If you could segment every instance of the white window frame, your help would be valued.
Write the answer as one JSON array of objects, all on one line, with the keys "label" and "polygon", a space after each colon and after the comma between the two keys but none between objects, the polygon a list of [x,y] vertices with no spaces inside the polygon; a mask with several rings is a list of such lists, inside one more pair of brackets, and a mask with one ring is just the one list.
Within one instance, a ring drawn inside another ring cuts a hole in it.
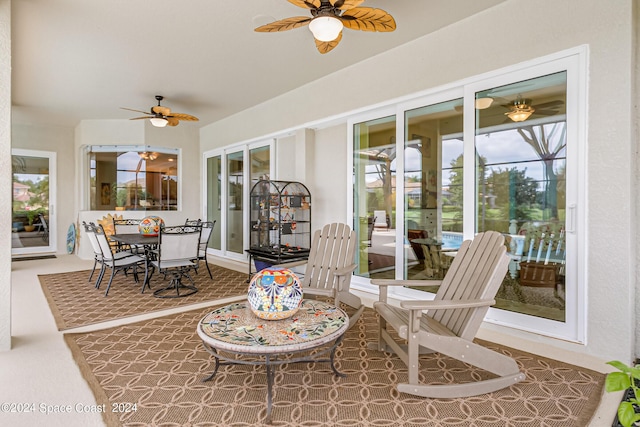
[{"label": "white window frame", "polygon": [[[586,110],[586,68],[584,55],[577,54],[529,65],[528,67],[511,71],[465,86],[465,105],[472,106],[476,92],[549,74],[567,71],[566,115],[567,131],[566,218],[566,245],[567,251],[565,301],[565,321],[561,322],[504,310],[490,309],[485,320],[493,323],[511,326],[516,325],[520,329],[539,334],[581,343],[586,343],[588,271],[587,255],[586,198]],[[475,130],[475,118],[472,113],[469,117],[465,115],[464,129],[465,153],[465,168],[469,167],[468,160],[474,168],[475,156],[474,134]],[[475,175],[465,173],[464,190],[464,200],[474,200],[475,185]],[[463,218],[475,218],[475,203],[464,203]],[[473,234],[474,221],[465,221],[464,234],[465,238]]]},{"label": "white window frame", "polygon": [[[586,45],[506,68],[441,88],[437,88],[413,98],[396,101],[395,106],[382,107],[351,117],[347,120],[348,191],[347,218],[353,223],[353,129],[354,124],[396,114],[396,141],[399,153],[403,153],[404,129],[404,113],[408,110],[457,98],[464,97],[464,120],[463,125],[465,170],[475,170],[475,93],[484,90],[561,71],[567,71],[567,168],[566,209],[567,281],[565,323],[498,309],[490,309],[485,319],[488,322],[543,335],[579,343],[586,344],[588,272],[587,254],[588,240],[586,222],[587,202],[586,146],[587,106],[587,73],[588,51]],[[472,238],[475,232],[475,174],[469,173],[464,176],[463,234],[465,239]],[[395,287],[389,291],[389,298],[406,299],[424,298],[425,293],[409,289]],[[377,293],[378,289],[366,278],[354,276],[352,281],[354,289]],[[396,208],[396,241],[403,241],[404,211]],[[403,180],[396,179],[396,207],[403,207]],[[404,176],[404,155],[397,155],[396,177]],[[396,245],[396,261],[403,258],[403,245]],[[396,278],[402,278],[403,271],[401,263],[396,263]]]},{"label": "white window frame", "polygon": [[[183,189],[182,166],[182,149],[147,145],[86,145],[82,147],[83,161],[81,167],[84,172],[83,174],[84,178],[81,184],[83,196],[81,202],[81,206],[84,206],[84,210],[91,211],[90,206],[90,176],[91,172],[90,157],[90,153],[107,152],[128,152],[132,151],[143,152],[147,151],[168,154],[175,154],[178,160],[176,165],[177,169],[177,206],[175,212],[182,210],[182,193]],[[151,209],[145,212],[152,212]]]},{"label": "white window frame", "polygon": [[249,221],[250,213],[248,208],[251,188],[250,181],[250,150],[269,146],[270,154],[270,164],[269,166],[271,179],[278,179],[275,175],[276,171],[276,146],[275,139],[269,138],[227,146],[227,147],[210,150],[203,153],[202,158],[202,167],[204,179],[203,191],[201,200],[203,200],[202,213],[202,218],[207,218],[208,206],[207,202],[208,184],[206,177],[207,175],[207,162],[209,158],[219,156],[221,157],[221,172],[222,176],[221,181],[221,208],[220,229],[223,230],[221,234],[221,249],[216,249],[208,248],[207,252],[213,255],[238,261],[246,261],[247,257],[245,253],[241,253],[233,252],[227,249],[227,238],[226,233],[228,220],[227,211],[227,205],[228,201],[227,192],[227,158],[228,154],[233,153],[243,152],[243,210],[242,214],[243,220],[243,248],[249,248]]}]

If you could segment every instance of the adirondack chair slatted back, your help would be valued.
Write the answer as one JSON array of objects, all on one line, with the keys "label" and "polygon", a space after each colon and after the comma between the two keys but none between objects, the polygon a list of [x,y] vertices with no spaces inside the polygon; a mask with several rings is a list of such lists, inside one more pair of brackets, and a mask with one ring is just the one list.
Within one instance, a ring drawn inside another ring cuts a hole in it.
[{"label": "adirondack chair slatted back", "polygon": [[[500,233],[489,231],[477,235],[473,241],[465,241],[460,248],[449,269],[434,300],[460,300],[493,299],[504,277],[510,259],[506,254],[506,248],[504,244],[504,238]],[[461,338],[471,340],[475,335],[479,326],[489,307],[453,310],[428,310],[427,315],[440,322]]]},{"label": "adirondack chair slatted back", "polygon": [[521,271],[520,278],[520,284],[523,286],[550,287],[555,288],[557,284],[561,282],[560,276],[564,276],[565,252],[565,233],[563,229],[556,233],[542,232],[538,230],[527,234],[524,241],[522,257],[519,266]]},{"label": "adirondack chair slatted back", "polygon": [[306,269],[302,285],[303,289],[308,287],[328,290],[339,287],[334,274],[335,270],[346,266],[352,264],[354,260],[357,241],[355,231],[353,231],[345,224],[332,223],[325,225],[322,229],[315,232],[313,237]]}]

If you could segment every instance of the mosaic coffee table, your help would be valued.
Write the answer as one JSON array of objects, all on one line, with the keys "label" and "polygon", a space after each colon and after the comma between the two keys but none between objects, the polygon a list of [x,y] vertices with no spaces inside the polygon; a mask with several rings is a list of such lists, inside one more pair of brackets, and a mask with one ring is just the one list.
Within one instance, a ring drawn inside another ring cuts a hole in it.
[{"label": "mosaic coffee table", "polygon": [[[288,319],[276,320],[266,320],[258,318],[251,310],[248,303],[234,303],[214,310],[201,319],[197,328],[197,332],[203,342],[205,349],[215,357],[215,365],[213,373],[202,381],[208,381],[213,379],[220,365],[246,364],[251,365],[264,365],[266,369],[267,383],[267,407],[266,422],[271,423],[272,390],[274,378],[274,366],[292,363],[329,362],[334,374],[342,377],[346,376],[337,370],[334,363],[335,351],[348,327],[349,321],[347,314],[339,308],[329,303],[308,299],[304,299],[298,312]],[[253,356],[245,359],[235,356]],[[278,359],[285,354],[289,357]],[[310,350],[316,350],[311,355]]]}]

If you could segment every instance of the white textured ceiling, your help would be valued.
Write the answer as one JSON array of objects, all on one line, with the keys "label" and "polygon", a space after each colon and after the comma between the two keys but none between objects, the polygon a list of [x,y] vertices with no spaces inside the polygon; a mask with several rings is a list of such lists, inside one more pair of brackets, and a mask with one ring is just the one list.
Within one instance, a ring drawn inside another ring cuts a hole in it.
[{"label": "white textured ceiling", "polygon": [[341,44],[326,55],[319,54],[307,27],[280,33],[257,33],[252,30],[257,26],[280,18],[308,15],[308,11],[297,7],[285,0],[108,0],[21,0],[12,2],[12,91],[13,121],[17,123],[43,123],[74,126],[82,119],[126,119],[137,115],[119,108],[125,107],[147,111],[155,102],[154,95],[165,95],[163,103],[174,111],[198,116],[201,122],[180,124],[199,127],[233,114],[355,63],[482,11],[506,0],[368,0],[362,6],[382,8],[395,17],[397,30],[391,33],[375,33],[344,30]]}]

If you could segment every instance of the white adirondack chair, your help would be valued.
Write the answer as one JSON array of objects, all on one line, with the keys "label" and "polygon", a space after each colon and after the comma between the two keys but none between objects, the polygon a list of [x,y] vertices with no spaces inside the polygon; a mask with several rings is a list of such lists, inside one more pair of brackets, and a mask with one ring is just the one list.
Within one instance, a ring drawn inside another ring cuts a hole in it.
[{"label": "white adirondack chair", "polygon": [[342,302],[356,310],[348,313],[350,317],[350,328],[354,325],[364,309],[361,299],[350,292],[350,285],[352,274],[356,267],[355,260],[355,251],[358,246],[358,240],[355,233],[348,225],[340,223],[326,224],[322,229],[315,232],[313,237],[308,260],[303,262],[279,265],[279,267],[291,267],[306,264],[304,275],[302,279],[302,287],[305,295],[318,295],[333,298],[334,304],[338,307]]},{"label": "white adirondack chair", "polygon": [[[464,397],[487,393],[504,388],[523,380],[525,376],[519,369],[514,359],[472,342],[489,307],[495,303],[494,298],[507,271],[510,259],[505,252],[504,237],[499,233],[491,231],[476,235],[473,241],[464,241],[441,283],[434,300],[416,300],[402,301],[398,307],[387,304],[387,286],[423,286],[425,281],[411,280],[400,281],[392,280],[372,280],[373,284],[380,286],[380,300],[373,305],[380,316],[378,342],[371,346],[381,351],[391,351],[396,353],[408,367],[408,383],[397,384],[398,391],[426,397],[443,398]],[[438,352],[496,374],[496,378],[469,383],[453,384],[424,384],[419,381],[419,356],[421,352]],[[391,326],[406,343],[406,347],[396,341],[386,327]]]}]

